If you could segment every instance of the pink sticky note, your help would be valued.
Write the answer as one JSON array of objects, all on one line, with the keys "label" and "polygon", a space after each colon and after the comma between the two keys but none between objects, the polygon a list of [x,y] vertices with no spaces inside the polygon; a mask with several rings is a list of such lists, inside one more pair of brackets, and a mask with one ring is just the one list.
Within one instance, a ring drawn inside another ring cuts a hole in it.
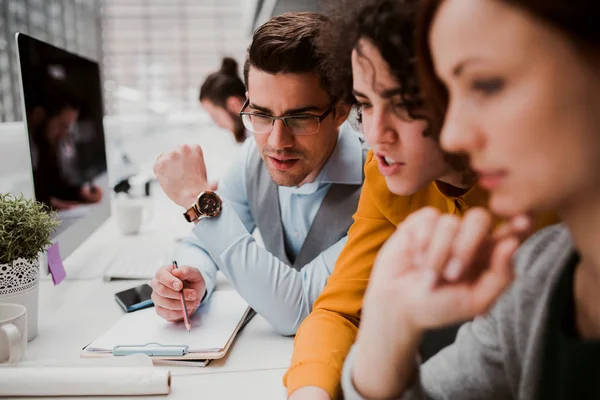
[{"label": "pink sticky note", "polygon": [[59,244],[58,245],[58,241],[48,248],[48,266],[54,285],[58,285],[66,276],[66,271],[65,271],[62,259],[60,255]]}]

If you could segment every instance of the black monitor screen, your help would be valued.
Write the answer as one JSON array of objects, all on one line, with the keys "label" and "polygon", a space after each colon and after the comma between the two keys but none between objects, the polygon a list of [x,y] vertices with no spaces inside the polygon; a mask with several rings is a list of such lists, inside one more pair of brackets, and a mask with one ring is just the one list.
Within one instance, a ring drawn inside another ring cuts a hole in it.
[{"label": "black monitor screen", "polygon": [[58,234],[88,215],[94,213],[94,207],[106,203],[108,195],[107,165],[102,117],[103,110],[100,73],[98,63],[58,48],[25,35],[19,34],[18,43],[27,127],[29,139],[35,195],[37,200],[57,211],[62,223]]}]

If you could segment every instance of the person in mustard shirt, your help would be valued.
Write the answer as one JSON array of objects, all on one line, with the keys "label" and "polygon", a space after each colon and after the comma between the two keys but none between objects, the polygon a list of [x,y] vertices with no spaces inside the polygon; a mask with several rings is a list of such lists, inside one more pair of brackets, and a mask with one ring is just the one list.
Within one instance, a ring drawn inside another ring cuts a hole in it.
[{"label": "person in mustard shirt", "polygon": [[[344,360],[355,340],[360,321],[363,298],[377,253],[384,243],[408,215],[426,206],[432,206],[444,213],[459,215],[476,206],[487,206],[488,193],[475,185],[477,179],[466,166],[466,160],[443,153],[437,141],[446,105],[426,104],[419,96],[413,40],[417,0],[401,2],[390,0],[339,0],[328,3],[333,10],[329,36],[323,40],[331,59],[333,78],[347,81],[348,92],[354,95],[358,118],[371,149],[365,167],[365,180],[354,222],[348,233],[348,240],[322,293],[315,302],[312,313],[306,318],[297,332],[291,366],[283,378],[291,400],[337,398],[341,395],[340,380]],[[427,333],[419,351],[425,360],[454,341],[458,325]],[[535,229],[557,221],[553,214],[536,219]]]}]

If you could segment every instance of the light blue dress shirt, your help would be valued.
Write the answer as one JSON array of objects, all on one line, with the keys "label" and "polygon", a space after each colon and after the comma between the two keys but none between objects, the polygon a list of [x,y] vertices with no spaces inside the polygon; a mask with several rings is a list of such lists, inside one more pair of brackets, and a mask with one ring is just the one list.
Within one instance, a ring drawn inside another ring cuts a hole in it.
[{"label": "light blue dress shirt", "polygon": [[[221,270],[248,304],[260,314],[281,334],[293,335],[305,317],[309,314],[316,299],[321,292],[347,239],[343,238],[322,253],[299,271],[281,261],[257,243],[251,235],[256,226],[250,211],[248,201],[246,179],[249,157],[252,152],[258,151],[254,138],[249,138],[244,142],[240,158],[233,163],[220,182],[218,192],[223,200],[222,214],[215,218],[201,220],[178,248],[175,255],[180,265],[189,265],[198,268],[206,281],[207,298],[215,288],[217,270]],[[361,184],[363,180],[363,159],[361,142],[352,127],[346,122],[341,127],[336,148],[314,181],[298,187],[278,187],[282,223],[288,252],[297,256],[308,233],[310,227],[331,184]]]}]

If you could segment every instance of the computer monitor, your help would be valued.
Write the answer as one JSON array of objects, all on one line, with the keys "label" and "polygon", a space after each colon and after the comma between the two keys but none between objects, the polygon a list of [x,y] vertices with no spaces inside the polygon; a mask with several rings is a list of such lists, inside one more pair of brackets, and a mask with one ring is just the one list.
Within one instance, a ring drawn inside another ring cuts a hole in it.
[{"label": "computer monitor", "polygon": [[57,211],[61,224],[51,239],[59,244],[62,257],[66,258],[98,227],[110,216],[110,196],[103,124],[103,109],[100,70],[97,62],[40,41],[19,32],[16,37],[21,77],[25,125],[27,132],[35,198]]}]

